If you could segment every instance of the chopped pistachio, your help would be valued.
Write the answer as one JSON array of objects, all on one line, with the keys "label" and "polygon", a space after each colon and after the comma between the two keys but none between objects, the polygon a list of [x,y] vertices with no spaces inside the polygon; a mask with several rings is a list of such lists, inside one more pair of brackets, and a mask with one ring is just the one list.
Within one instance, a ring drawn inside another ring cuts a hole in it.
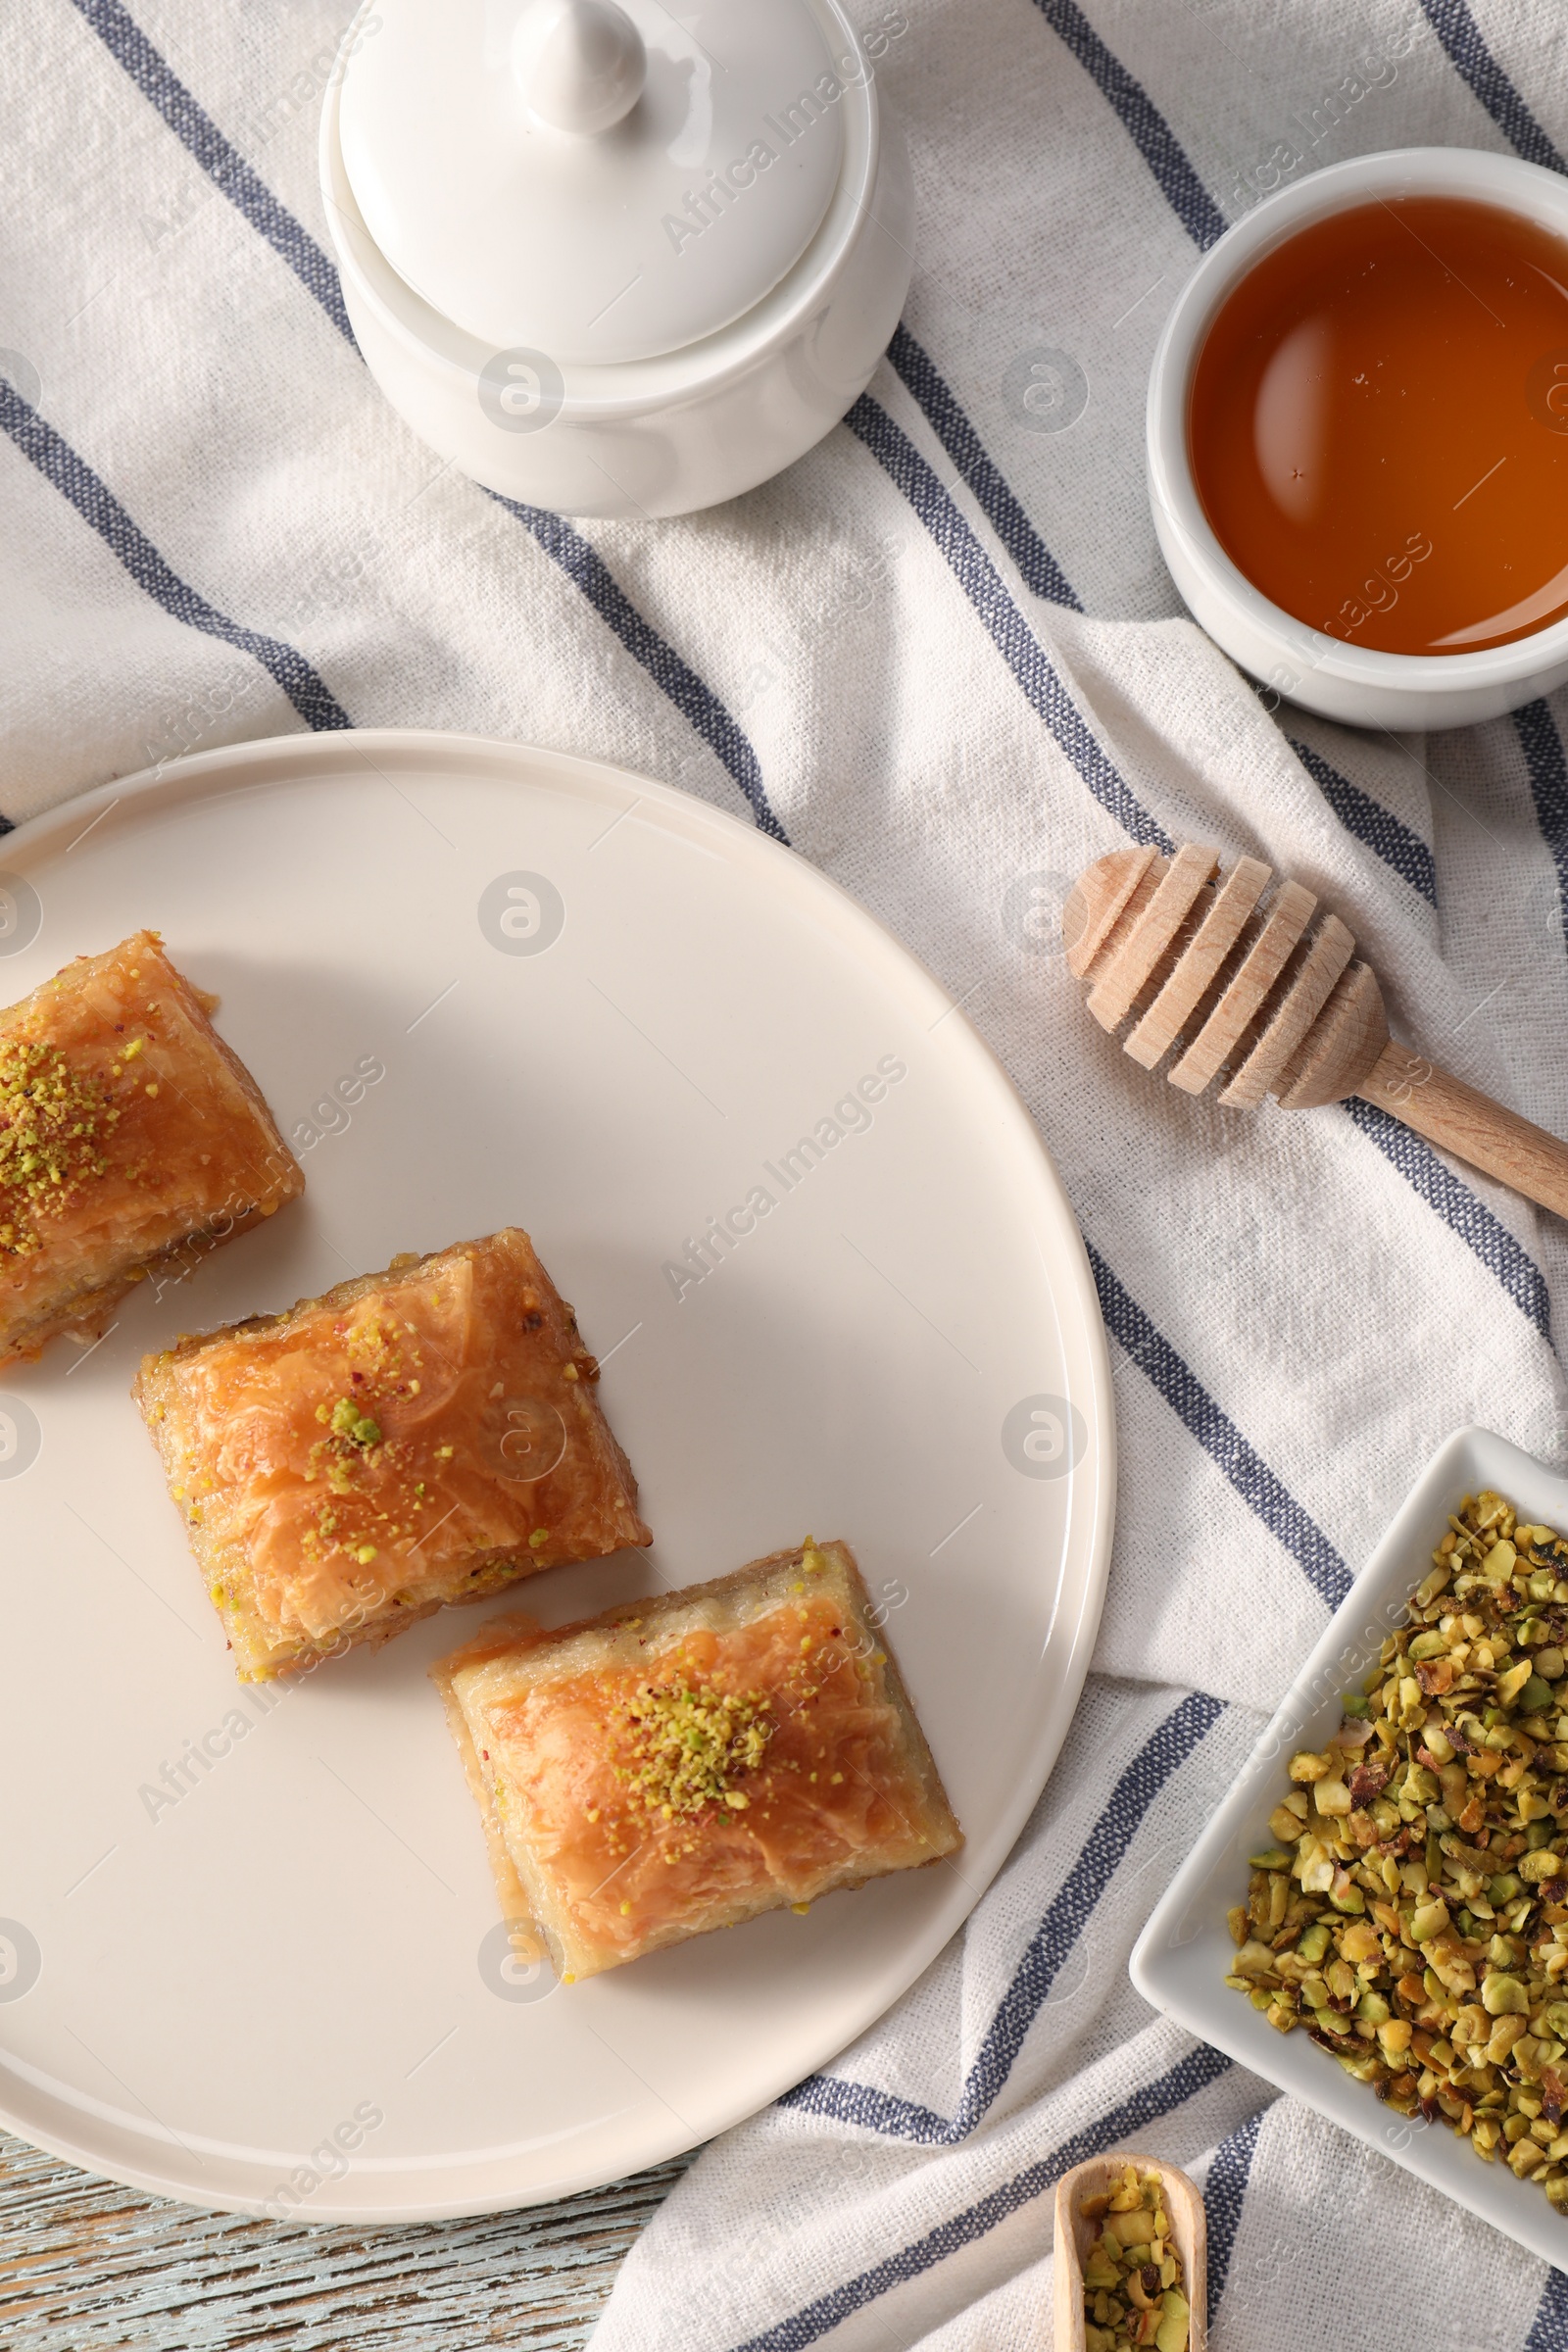
[{"label": "chopped pistachio", "polygon": [[[356,1401],[351,1396],[343,1396],[336,1401],[331,1410],[329,1424],[333,1434],[362,1448],[377,1446],[382,1442],[382,1433],[374,1420],[364,1413]],[[318,1407],[318,1418],[321,1417]]]},{"label": "chopped pistachio", "polygon": [[[1347,1694],[1341,1733],[1320,1752],[1303,1749],[1290,1759],[1291,1788],[1268,1819],[1273,1843],[1250,1856],[1248,1899],[1228,1916],[1235,1946],[1226,1977],[1282,2033],[1303,2025],[1311,2038],[1397,2112],[1448,2123],[1488,2162],[1503,2161],[1568,2215],[1568,1711],[1557,1713],[1568,1644],[1568,1547],[1551,1529],[1521,1522],[1505,1497],[1490,1493],[1463,1498],[1398,1631],[1386,1639],[1357,1707]],[[1104,2341],[1163,2341],[1159,2333]]]},{"label": "chopped pistachio", "polygon": [[72,1065],[54,1045],[18,1038],[0,1047],[0,1256],[30,1256],[42,1246],[38,1222],[62,1215],[86,1184],[108,1172],[105,1147],[122,1117],[107,1078]]},{"label": "chopped pistachio", "polygon": [[1159,2172],[1128,2163],[1110,2177],[1110,2189],[1085,2196],[1079,2210],[1085,2222],[1101,2224],[1083,2265],[1085,2352],[1131,2352],[1131,2347],[1153,2346],[1156,2352],[1187,2352],[1190,2318],[1180,2256],[1175,2243]]},{"label": "chopped pistachio", "polygon": [[733,1784],[760,1766],[774,1729],[768,1696],[760,1692],[720,1692],[710,1685],[679,1681],[644,1684],[616,1709],[613,1730],[615,1749],[625,1760],[615,1767],[633,1801],[665,1818],[700,1814],[718,1804],[737,1812],[748,1808],[751,1798]]}]

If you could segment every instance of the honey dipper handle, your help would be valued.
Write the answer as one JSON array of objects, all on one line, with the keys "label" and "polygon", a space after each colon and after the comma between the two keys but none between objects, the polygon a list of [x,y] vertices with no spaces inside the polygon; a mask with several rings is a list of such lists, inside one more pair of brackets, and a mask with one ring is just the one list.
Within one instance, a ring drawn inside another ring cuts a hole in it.
[{"label": "honey dipper handle", "polygon": [[1568,1144],[1516,1114],[1402,1045],[1391,1041],[1368,1077],[1354,1091],[1429,1140],[1559,1215],[1568,1218]]}]

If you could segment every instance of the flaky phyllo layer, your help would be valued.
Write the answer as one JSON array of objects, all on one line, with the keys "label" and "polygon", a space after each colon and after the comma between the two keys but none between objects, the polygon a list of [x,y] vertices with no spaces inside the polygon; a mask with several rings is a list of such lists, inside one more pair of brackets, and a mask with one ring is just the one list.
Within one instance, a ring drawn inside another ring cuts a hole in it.
[{"label": "flaky phyllo layer", "polygon": [[305,1183],[253,1079],[211,1025],[216,1001],[192,987],[170,962],[156,934],[141,931],[108,954],[80,958],[0,1017],[0,1364],[34,1356],[60,1333],[85,1341],[99,1336],[133,1284],[160,1269],[187,1273],[197,1258],[299,1195]]},{"label": "flaky phyllo layer", "polygon": [[808,1544],[710,1584],[650,1600],[547,1637],[527,1622],[505,1621],[433,1670],[484,1818],[504,1914],[536,1921],[568,1976],[587,1976],[694,1936],[946,1855],[962,1839],[884,1639],[868,1621],[864,1589],[847,1546]]},{"label": "flaky phyllo layer", "polygon": [[443,1603],[478,1597],[536,1570],[652,1541],[635,1508],[635,1482],[597,1402],[597,1367],[525,1234],[513,1229],[346,1283],[277,1318],[259,1319],[146,1359],[135,1390],[245,1680],[287,1670],[361,1641],[378,1642]]}]

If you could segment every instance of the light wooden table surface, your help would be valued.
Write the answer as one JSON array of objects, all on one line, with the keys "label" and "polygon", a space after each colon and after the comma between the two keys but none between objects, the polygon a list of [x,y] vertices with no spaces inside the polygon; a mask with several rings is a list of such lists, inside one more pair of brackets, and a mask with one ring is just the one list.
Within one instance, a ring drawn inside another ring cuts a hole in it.
[{"label": "light wooden table surface", "polygon": [[463,2352],[501,2345],[532,2352],[578,2352],[599,2316],[623,2254],[692,2158],[683,2158],[614,2185],[550,2205],[488,2218],[376,2230],[277,2225],[188,2208],[106,2182],[0,2134],[0,2341],[8,2352]]}]

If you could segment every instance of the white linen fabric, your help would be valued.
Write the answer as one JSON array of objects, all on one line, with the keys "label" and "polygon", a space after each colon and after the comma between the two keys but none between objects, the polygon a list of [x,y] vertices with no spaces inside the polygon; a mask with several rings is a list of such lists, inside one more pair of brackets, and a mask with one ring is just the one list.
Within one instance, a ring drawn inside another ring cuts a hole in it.
[{"label": "white linen fabric", "polygon": [[1515,152],[1559,171],[1568,148],[1568,16],[1536,0],[858,0],[887,103],[906,126],[918,197],[916,269],[904,327],[853,416],[784,477],[731,506],[676,523],[568,525],[490,498],[421,448],[378,396],[346,330],[316,186],[316,117],[348,0],[12,0],[0,263],[1,808],[14,821],[99,781],[215,743],[316,725],[440,725],[564,746],[651,772],[759,820],[870,905],[946,982],[1007,1066],[1056,1158],[1090,1243],[1115,1355],[1122,1461],[1116,1544],[1101,1640],[1078,1721],[1028,1832],[965,1931],[891,2016],[816,2080],[705,2152],[629,2257],[596,2338],[601,2352],[1015,2347],[1049,2341],[1051,2182],[1078,2156],[1136,2140],[1207,2175],[1220,2352],[1315,2352],[1329,2340],[1523,2352],[1568,2347],[1568,2282],[1145,2009],[1124,1961],[1155,1895],[1432,1446],[1472,1418],[1560,1461],[1565,1396],[1549,1332],[1568,1312],[1564,1230],[1362,1106],[1233,1116],[1151,1083],[1085,1017],[1053,934],[1067,878],[1127,840],[1199,839],[1265,857],[1342,909],[1383,976],[1401,1034],[1540,1122],[1567,1134],[1568,699],[1433,740],[1344,731],[1262,699],[1183,614],[1156,551],[1143,484],[1143,386],[1162,316],[1200,250],[1273,184],[1359,151],[1431,141]]}]

